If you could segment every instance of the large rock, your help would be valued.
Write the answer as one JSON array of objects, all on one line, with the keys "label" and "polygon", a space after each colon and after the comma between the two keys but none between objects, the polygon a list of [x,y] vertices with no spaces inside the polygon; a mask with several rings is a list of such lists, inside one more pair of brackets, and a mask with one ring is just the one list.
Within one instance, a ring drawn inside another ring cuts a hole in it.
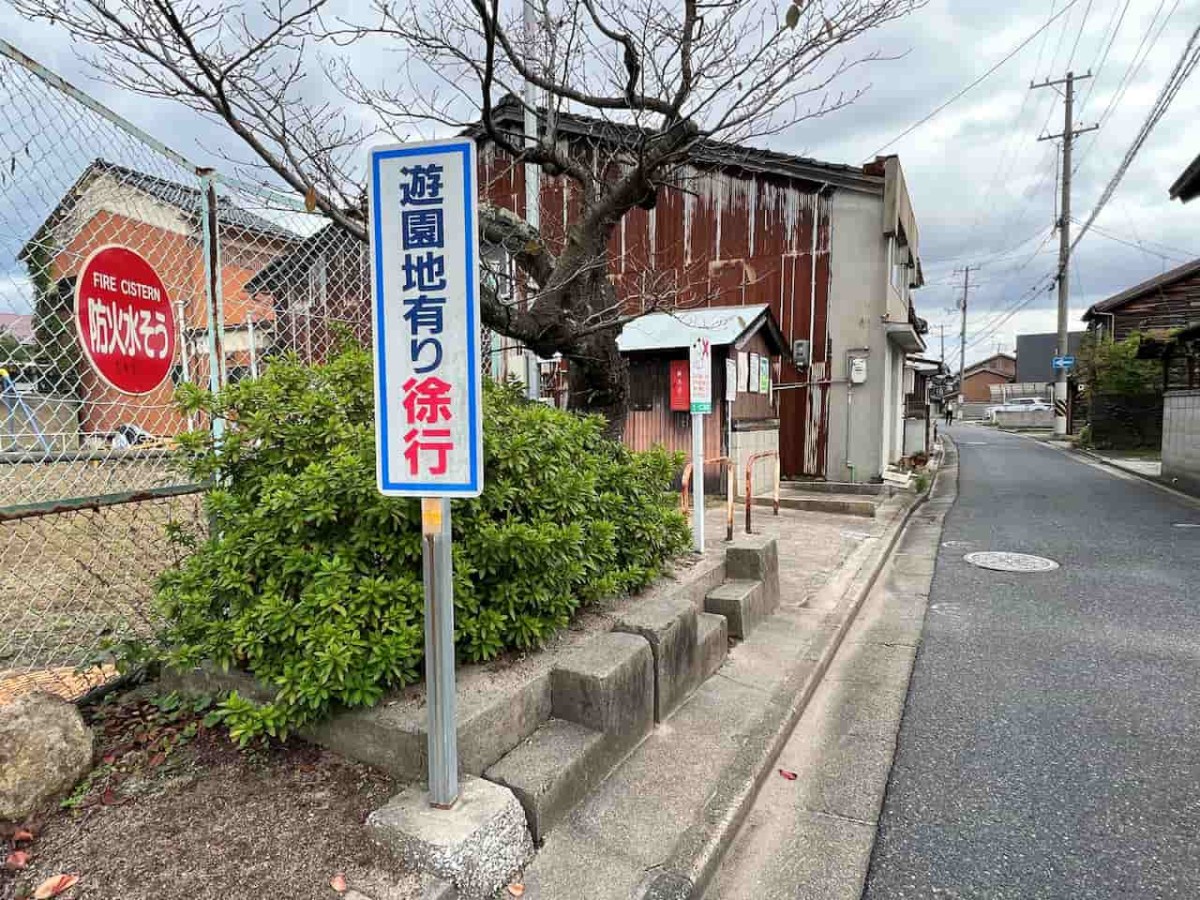
[{"label": "large rock", "polygon": [[30,693],[0,708],[0,820],[21,821],[44,802],[67,793],[92,766],[93,736],[73,704],[48,693]]}]

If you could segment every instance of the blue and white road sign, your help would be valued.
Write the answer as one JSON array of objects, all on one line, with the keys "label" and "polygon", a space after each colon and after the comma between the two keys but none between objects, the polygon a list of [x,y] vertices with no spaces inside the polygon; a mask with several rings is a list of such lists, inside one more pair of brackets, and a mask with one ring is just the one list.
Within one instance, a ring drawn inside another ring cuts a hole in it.
[{"label": "blue and white road sign", "polygon": [[473,139],[458,139],[377,147],[370,151],[369,180],[375,370],[377,482],[380,492],[391,496],[476,497],[483,488],[482,407],[478,254],[476,149]]},{"label": "blue and white road sign", "polygon": [[1074,356],[1056,356],[1052,358],[1052,368],[1055,370],[1066,369],[1070,369],[1074,367],[1076,361]]}]

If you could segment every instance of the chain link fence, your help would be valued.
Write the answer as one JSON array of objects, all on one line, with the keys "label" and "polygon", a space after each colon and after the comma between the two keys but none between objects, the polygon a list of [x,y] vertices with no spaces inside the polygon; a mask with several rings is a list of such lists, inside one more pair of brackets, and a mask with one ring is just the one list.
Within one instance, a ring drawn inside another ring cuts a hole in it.
[{"label": "chain link fence", "polygon": [[[106,648],[124,639],[154,632],[154,581],[180,558],[166,534],[172,523],[203,534],[202,486],[192,484],[178,462],[174,438],[187,430],[211,426],[182,412],[173,401],[176,387],[187,382],[209,389],[259,374],[274,356],[291,351],[310,362],[323,362],[340,340],[368,341],[370,331],[370,285],[367,246],[304,207],[303,198],[263,186],[247,186],[198,168],[0,41],[0,703],[33,688],[76,698],[116,674]],[[105,247],[128,248],[147,262],[161,281],[166,297],[154,297],[150,316],[169,316],[176,335],[167,378],[149,390],[130,394],[100,372],[84,342],[148,343],[154,335],[122,330],[123,322],[80,324],[76,308],[80,275],[95,253]]]}]

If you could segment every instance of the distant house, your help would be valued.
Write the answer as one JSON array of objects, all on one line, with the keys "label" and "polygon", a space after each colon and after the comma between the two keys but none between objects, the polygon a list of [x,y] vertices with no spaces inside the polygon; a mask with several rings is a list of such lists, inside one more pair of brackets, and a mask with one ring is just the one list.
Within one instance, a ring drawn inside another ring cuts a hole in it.
[{"label": "distant house", "polygon": [[369,247],[331,223],[310,236],[270,263],[246,282],[245,292],[259,308],[270,309],[274,322],[271,352],[293,351],[307,362],[323,362],[336,345],[340,333],[364,345],[369,343],[371,333],[370,270]]},{"label": "distant house", "polygon": [[[35,285],[42,284],[33,329],[51,335],[52,345],[38,347],[39,353],[60,368],[46,391],[79,400],[79,427],[84,435],[111,433],[118,425],[135,424],[154,434],[173,435],[186,428],[186,421],[172,403],[175,385],[186,376],[193,382],[208,386],[209,360],[203,228],[204,196],[197,188],[96,159],[90,164],[23,248],[20,255]],[[125,246],[142,255],[161,276],[174,306],[182,340],[174,377],[149,394],[135,396],[122,393],[101,380],[74,350],[73,302],[74,278],[93,250],[110,243]],[[247,370],[250,356],[249,322],[261,322],[260,336],[267,334],[274,314],[271,307],[255,303],[245,290],[247,280],[300,240],[293,232],[224,200],[217,204],[224,319],[223,348],[227,378],[234,380]]]},{"label": "distant house", "polygon": [[0,312],[0,336],[8,335],[19,344],[24,344],[32,342],[34,338],[33,323],[33,316],[29,314],[22,314],[7,312]]},{"label": "distant house", "polygon": [[1017,358],[1011,354],[999,353],[965,368],[963,375],[963,382],[960,394],[960,403],[992,403],[992,386],[1012,383],[1016,376]]},{"label": "distant house", "polygon": [[[1055,381],[1057,375],[1052,364],[1057,351],[1058,339],[1057,331],[1048,333],[1017,335],[1016,371],[1015,382],[1021,384],[1049,383]],[[1085,332],[1076,331],[1068,333],[1068,354],[1078,358]]]},{"label": "distant house", "polygon": [[[695,338],[709,339],[712,349],[712,413],[706,417],[704,432],[706,461],[727,455],[735,461],[736,484],[739,494],[745,466],[752,453],[779,449],[778,385],[781,359],[785,351],[782,334],[768,305],[715,307],[671,313],[654,313],[635,319],[624,326],[617,343],[630,366],[630,402],[624,442],[635,449],[647,449],[659,445],[691,455],[692,437],[688,382],[689,350]],[[732,411],[732,431],[726,400],[726,359],[735,360],[740,382]],[[705,466],[706,490],[715,491],[723,484],[721,464]],[[773,464],[765,460],[758,474],[760,478],[773,470]]]},{"label": "distant house", "polygon": [[940,385],[947,371],[943,362],[910,355],[906,364],[906,398],[904,441],[904,456],[927,455],[932,445],[932,426],[936,411],[941,408],[940,393],[934,390],[935,385]]}]

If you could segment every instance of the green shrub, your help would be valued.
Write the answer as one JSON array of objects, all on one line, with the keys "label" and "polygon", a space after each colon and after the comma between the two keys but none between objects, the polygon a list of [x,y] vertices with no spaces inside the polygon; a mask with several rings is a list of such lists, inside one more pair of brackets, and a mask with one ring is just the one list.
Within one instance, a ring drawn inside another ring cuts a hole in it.
[{"label": "green shrub", "polygon": [[[221,707],[234,736],[243,741],[265,734],[275,736],[324,715],[333,705],[371,706],[389,689],[418,679],[424,654],[419,501],[383,498],[376,490],[371,360],[366,351],[347,349],[327,365],[310,367],[286,357],[273,362],[260,379],[241,381],[214,397],[196,389],[180,394],[185,407],[226,417],[232,424],[219,448],[203,432],[182,439],[194,477],[220,479],[207,498],[211,534],[180,567],[162,577],[157,599],[166,620],[166,662],[187,666],[209,658],[224,666],[245,668],[278,691],[273,701],[259,706],[233,694]],[[533,648],[566,625],[581,603],[644,586],[657,575],[664,560],[687,547],[687,526],[668,491],[681,460],[661,450],[638,454],[602,436],[603,423],[524,401],[515,387],[487,384],[485,394],[485,489],[481,498],[455,501],[453,509],[456,644],[461,659],[483,661],[511,648]]]}]

